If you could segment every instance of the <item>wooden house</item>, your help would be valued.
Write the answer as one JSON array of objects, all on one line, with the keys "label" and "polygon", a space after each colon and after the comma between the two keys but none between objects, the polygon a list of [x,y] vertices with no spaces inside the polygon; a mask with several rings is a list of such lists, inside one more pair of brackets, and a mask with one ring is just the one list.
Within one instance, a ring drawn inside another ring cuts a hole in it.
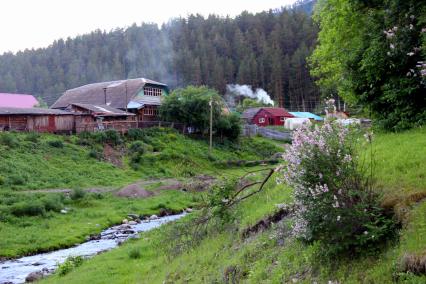
[{"label": "wooden house", "polygon": [[74,129],[74,115],[68,112],[59,110],[36,108],[22,108],[0,107],[0,131],[7,131],[11,130],[22,131],[51,132],[49,133],[71,133]]},{"label": "wooden house", "polygon": [[124,111],[133,113],[138,122],[149,121],[158,121],[158,108],[161,104],[161,98],[169,93],[167,85],[151,80],[143,78],[136,79],[132,79],[117,81],[103,82],[86,85],[66,91],[51,107],[53,109],[65,109],[74,104],[79,104],[101,106],[101,105]]},{"label": "wooden house", "polygon": [[247,109],[242,115],[242,119],[248,124],[255,124],[259,126],[280,125],[284,125],[285,120],[288,118],[293,118],[294,116],[288,112],[283,108],[264,107],[262,108],[257,108]]}]

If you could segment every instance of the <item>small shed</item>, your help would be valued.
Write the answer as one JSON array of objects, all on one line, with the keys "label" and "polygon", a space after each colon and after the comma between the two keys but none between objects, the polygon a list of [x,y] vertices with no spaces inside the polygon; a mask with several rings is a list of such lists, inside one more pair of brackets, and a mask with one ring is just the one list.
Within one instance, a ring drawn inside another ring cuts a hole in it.
[{"label": "small shed", "polygon": [[283,108],[278,108],[266,107],[264,108],[259,108],[258,110],[249,121],[249,124],[255,124],[259,126],[280,125],[284,125],[285,120],[288,118],[292,118],[295,117]]},{"label": "small shed", "polygon": [[296,118],[307,118],[311,120],[319,121],[323,121],[324,119],[321,117],[315,114],[308,112],[289,112]]},{"label": "small shed", "polygon": [[137,127],[136,120],[136,115],[107,105],[84,104],[80,103],[72,103],[65,109],[75,115],[75,131],[78,133],[84,131],[96,131],[111,128],[123,132],[127,132],[128,129]]},{"label": "small shed", "polygon": [[71,133],[74,129],[74,115],[71,113],[59,110],[46,109],[40,108],[22,108],[0,107],[0,131],[7,131],[11,130],[22,131],[51,132],[49,133]]}]

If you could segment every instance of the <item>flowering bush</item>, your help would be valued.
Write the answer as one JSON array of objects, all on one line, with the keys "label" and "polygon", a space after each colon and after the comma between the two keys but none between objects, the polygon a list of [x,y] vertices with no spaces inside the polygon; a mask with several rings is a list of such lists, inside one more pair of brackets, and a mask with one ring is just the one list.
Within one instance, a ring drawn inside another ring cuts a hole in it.
[{"label": "flowering bush", "polygon": [[[320,241],[327,253],[356,252],[361,248],[372,245],[390,234],[394,227],[393,222],[378,205],[378,199],[371,189],[371,180],[360,167],[356,144],[358,133],[346,127],[328,122],[323,125],[312,128],[302,128],[294,132],[292,145],[285,154],[286,165],[284,169],[284,179],[293,188],[296,205],[296,219],[292,231],[299,237],[308,241]],[[371,135],[366,136],[371,143]]]}]

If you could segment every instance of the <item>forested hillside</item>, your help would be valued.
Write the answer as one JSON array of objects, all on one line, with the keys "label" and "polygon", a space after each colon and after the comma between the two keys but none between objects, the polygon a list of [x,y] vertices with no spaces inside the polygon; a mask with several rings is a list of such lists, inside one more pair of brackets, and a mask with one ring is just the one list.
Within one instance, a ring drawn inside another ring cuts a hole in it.
[{"label": "forested hillside", "polygon": [[312,52],[317,36],[317,27],[303,8],[283,8],[255,14],[244,12],[234,18],[216,16],[212,15],[206,18],[200,15],[191,15],[186,18],[178,18],[171,20],[160,28],[156,25],[145,23],[107,32],[99,30],[73,39],[59,39],[47,48],[23,51],[16,54],[7,53],[0,56],[0,91],[9,92],[30,93],[41,97],[49,103],[53,102],[64,90],[97,81],[139,77],[145,77],[165,82],[173,88],[190,84],[204,84],[217,89],[223,94],[228,83],[247,84],[267,90],[275,100],[279,101],[292,110],[313,110],[319,99],[319,92],[315,86],[307,68],[305,58]]}]

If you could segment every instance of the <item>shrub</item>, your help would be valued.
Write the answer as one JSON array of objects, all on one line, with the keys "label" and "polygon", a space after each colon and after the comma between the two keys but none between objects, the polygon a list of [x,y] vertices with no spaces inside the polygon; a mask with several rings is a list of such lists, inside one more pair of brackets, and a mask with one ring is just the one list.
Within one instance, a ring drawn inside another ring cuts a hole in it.
[{"label": "shrub", "polygon": [[134,259],[139,259],[141,257],[141,253],[139,248],[135,247],[131,249],[130,249],[128,253],[129,257],[129,258]]},{"label": "shrub", "polygon": [[15,135],[11,133],[3,133],[1,134],[0,135],[0,144],[2,144],[4,145],[12,148],[18,146],[19,144],[19,142]]},{"label": "shrub", "polygon": [[88,154],[89,157],[92,158],[100,160],[103,159],[103,151],[102,147],[98,147],[98,145],[94,145],[90,150]]},{"label": "shrub", "polygon": [[122,143],[122,140],[120,135],[116,130],[112,129],[104,131],[106,140],[105,142],[114,145],[118,145]]},{"label": "shrub", "polygon": [[41,201],[46,211],[51,211],[58,212],[63,208],[63,204],[60,197],[58,196],[46,196],[45,198],[41,199]]},{"label": "shrub", "polygon": [[129,140],[141,140],[144,136],[144,131],[141,129],[135,128],[133,128],[128,130],[127,136]]},{"label": "shrub", "polygon": [[26,183],[28,179],[28,176],[25,174],[13,173],[15,174],[11,174],[7,179],[7,183],[10,185],[22,185]]},{"label": "shrub", "polygon": [[71,194],[70,197],[73,200],[80,200],[84,198],[86,194],[86,192],[82,189],[77,188],[79,189],[74,189]]},{"label": "shrub", "polygon": [[235,114],[231,114],[227,115],[224,115],[215,121],[215,127],[216,135],[220,137],[222,141],[225,138],[231,140],[229,141],[234,141],[238,139],[240,136],[242,129],[241,130],[241,125],[240,118]]},{"label": "shrub", "polygon": [[135,153],[139,153],[137,154],[143,155],[146,151],[146,144],[140,141],[136,141],[132,143],[129,148],[130,152]]},{"label": "shrub", "polygon": [[11,206],[10,210],[12,214],[18,217],[25,216],[36,216],[43,215],[46,213],[44,205],[40,200],[31,200],[29,201],[24,201],[16,203]]},{"label": "shrub", "polygon": [[77,257],[68,257],[64,263],[60,265],[59,266],[57,272],[60,276],[64,276],[75,268],[79,266],[83,263],[84,259],[80,256],[75,256]]},{"label": "shrub", "polygon": [[97,143],[101,144],[106,143],[107,139],[106,137],[106,133],[102,131],[97,132],[91,133],[91,137],[90,139]]},{"label": "shrub", "polygon": [[372,190],[372,180],[364,172],[357,157],[355,133],[347,128],[342,126],[326,123],[322,126],[313,128],[302,128],[294,132],[292,145],[285,154],[286,165],[284,176],[288,184],[293,187],[296,206],[296,217],[293,232],[299,237],[307,241],[320,241],[323,254],[357,253],[366,248],[373,248],[386,237],[391,235],[395,227],[392,219],[379,207],[378,197]]},{"label": "shrub", "polygon": [[40,134],[36,132],[31,132],[27,134],[25,138],[26,141],[29,141],[34,143],[38,143],[38,142],[40,138]]},{"label": "shrub", "polygon": [[62,148],[64,147],[64,143],[62,141],[58,140],[52,140],[48,142],[49,146],[56,148]]}]

